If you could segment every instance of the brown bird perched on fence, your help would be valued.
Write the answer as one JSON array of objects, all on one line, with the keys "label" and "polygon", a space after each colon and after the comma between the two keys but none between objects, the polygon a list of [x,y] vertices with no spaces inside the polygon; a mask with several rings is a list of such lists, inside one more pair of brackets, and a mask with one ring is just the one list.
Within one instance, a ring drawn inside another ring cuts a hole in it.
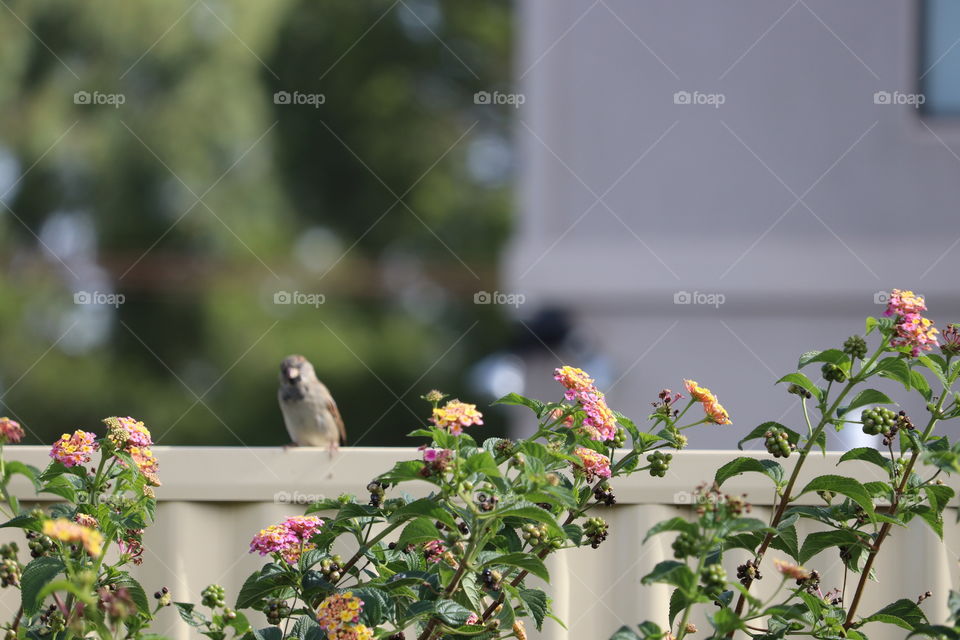
[{"label": "brown bird perched on fence", "polygon": [[285,424],[293,445],[326,447],[332,454],[340,444],[346,442],[346,434],[344,424],[336,404],[328,389],[317,377],[313,366],[303,355],[290,355],[283,360],[280,367],[280,383],[278,393],[278,398]]}]

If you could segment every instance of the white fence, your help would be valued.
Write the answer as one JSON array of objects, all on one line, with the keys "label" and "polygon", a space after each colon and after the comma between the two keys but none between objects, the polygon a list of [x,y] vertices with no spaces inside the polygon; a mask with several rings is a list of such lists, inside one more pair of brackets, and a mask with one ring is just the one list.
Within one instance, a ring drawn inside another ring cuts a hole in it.
[{"label": "white fence", "polygon": [[[304,509],[306,504],[322,497],[350,493],[363,497],[368,481],[398,460],[416,457],[415,449],[387,448],[346,448],[334,455],[308,449],[155,447],[161,466],[158,520],[145,534],[145,561],[136,573],[149,593],[168,585],[176,600],[199,600],[199,592],[208,582],[224,584],[232,601],[246,576],[262,564],[262,558],[247,553],[250,538],[263,527]],[[612,530],[600,548],[561,552],[549,560],[554,608],[568,629],[548,620],[541,635],[530,629],[530,637],[554,640],[605,640],[622,624],[634,625],[648,618],[665,626],[669,593],[666,587],[641,587],[640,580],[657,562],[671,557],[672,534],[662,534],[641,547],[642,536],[656,521],[690,513],[685,498],[696,485],[712,478],[714,470],[740,452],[678,452],[666,478],[652,478],[643,473],[614,484],[618,505],[602,511]],[[909,530],[892,532],[877,567],[880,583],[870,583],[860,610],[865,615],[899,597],[915,598],[929,589],[934,595],[922,605],[932,621],[945,621],[947,591],[956,583],[960,532],[954,508],[946,514],[945,545],[919,520]],[[757,474],[745,474],[726,483],[728,492],[746,492],[758,518],[767,518],[772,495],[769,480]],[[842,583],[842,569],[835,550],[828,550],[807,565],[821,572],[824,591]],[[194,635],[172,609],[164,611],[156,631],[178,639]],[[810,457],[801,480],[837,471],[838,454]],[[48,448],[10,446],[6,457],[44,467]],[[877,479],[870,465],[847,461],[838,472],[864,481]],[[15,594],[6,589],[0,596],[0,614],[12,616],[16,608]],[[870,638],[903,638],[907,633],[875,624]],[[727,570],[732,576],[747,552],[729,554]],[[36,499],[31,487],[20,483],[14,490],[24,500]],[[3,540],[23,538],[17,533],[4,531]],[[340,555],[351,554],[355,549],[343,548]]]}]

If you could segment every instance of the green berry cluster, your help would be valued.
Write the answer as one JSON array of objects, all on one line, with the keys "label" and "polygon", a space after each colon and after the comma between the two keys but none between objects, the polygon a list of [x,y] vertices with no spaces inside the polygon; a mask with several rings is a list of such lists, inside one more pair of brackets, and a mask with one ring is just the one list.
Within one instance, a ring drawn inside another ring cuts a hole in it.
[{"label": "green berry cluster", "polygon": [[334,555],[330,557],[323,559],[320,564],[320,571],[328,581],[335,584],[341,579],[342,558],[338,555]]},{"label": "green berry cluster", "polygon": [[284,599],[268,599],[264,610],[269,624],[274,625],[279,625],[284,619],[290,615],[291,609]]},{"label": "green berry cluster", "polygon": [[862,412],[861,416],[862,422],[862,430],[865,434],[872,435],[876,435],[880,434],[889,435],[892,431],[897,419],[897,414],[893,411],[884,407],[876,407]]},{"label": "green berry cluster", "polygon": [[864,338],[859,335],[853,335],[846,340],[843,345],[843,352],[855,359],[864,359],[867,354],[867,344]]},{"label": "green berry cluster", "polygon": [[603,518],[595,517],[588,518],[584,526],[584,532],[591,544],[591,547],[595,549],[607,538],[609,527]]},{"label": "green berry cluster", "polygon": [[536,525],[531,523],[523,524],[522,531],[522,538],[526,541],[532,542],[530,544],[535,544],[539,542],[547,536],[547,528],[545,524]]},{"label": "green berry cluster", "polygon": [[696,536],[687,532],[681,532],[672,544],[675,558],[679,559],[683,559],[687,557],[697,555],[701,546]]},{"label": "green berry cluster", "polygon": [[626,441],[626,432],[622,427],[618,427],[613,439],[611,445],[617,448],[621,448],[625,445]]},{"label": "green berry cluster", "polygon": [[647,456],[647,460],[650,464],[649,472],[652,477],[664,477],[668,469],[673,456],[659,451],[655,451]]},{"label": "green berry cluster", "polygon": [[789,441],[789,435],[785,429],[778,427],[770,427],[764,434],[766,449],[775,457],[789,457],[796,446]]},{"label": "green berry cluster", "polygon": [[841,366],[828,362],[822,366],[821,371],[824,379],[831,382],[841,383],[846,381],[847,375]]},{"label": "green berry cluster", "polygon": [[17,559],[18,545],[14,542],[0,546],[0,586],[4,587],[13,586],[19,586],[21,573],[22,569]]},{"label": "green berry cluster", "polygon": [[720,564],[711,564],[702,569],[700,577],[702,583],[707,593],[714,594],[722,592],[726,585],[726,572]]},{"label": "green berry cluster", "polygon": [[216,584],[212,584],[203,589],[201,593],[201,601],[202,605],[211,609],[225,606],[225,589],[220,585]]},{"label": "green berry cluster", "polygon": [[55,548],[55,544],[52,539],[40,533],[33,531],[29,531],[26,535],[28,542],[28,547],[33,558],[37,558],[51,555]]}]

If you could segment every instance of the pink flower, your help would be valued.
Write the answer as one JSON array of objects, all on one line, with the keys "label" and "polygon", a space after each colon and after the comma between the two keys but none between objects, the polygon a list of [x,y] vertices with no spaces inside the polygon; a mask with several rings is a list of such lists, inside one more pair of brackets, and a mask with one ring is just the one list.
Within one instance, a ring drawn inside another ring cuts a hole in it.
[{"label": "pink flower", "polygon": [[363,601],[358,597],[353,596],[352,592],[348,591],[340,594],[332,594],[322,601],[317,610],[317,621],[320,627],[332,638],[351,637],[347,635],[332,635],[344,631],[350,631],[352,625],[356,625],[363,610]]},{"label": "pink flower", "polygon": [[314,536],[323,524],[323,520],[318,517],[312,516],[290,516],[280,525],[285,527],[295,535],[300,541],[307,541]]},{"label": "pink flower", "polygon": [[894,316],[892,315],[906,316],[920,313],[927,310],[923,296],[916,295],[911,291],[902,291],[898,289],[893,289],[888,300],[887,308],[884,313],[885,316]]},{"label": "pink flower", "polygon": [[917,314],[899,315],[899,320],[895,328],[896,334],[891,340],[890,344],[894,347],[906,346],[911,348],[911,356],[916,357],[923,351],[929,351],[938,344],[936,336],[939,332],[933,325],[932,321]]},{"label": "pink flower", "polygon": [[424,544],[423,549],[425,558],[428,562],[435,563],[439,562],[444,553],[448,550],[441,540],[433,540]]},{"label": "pink flower", "polygon": [[610,461],[608,457],[600,453],[586,447],[578,446],[574,451],[575,455],[579,458],[579,462],[574,465],[574,469],[585,476],[588,482],[592,482],[596,478],[611,478]]},{"label": "pink flower", "polygon": [[[554,379],[560,382],[567,389],[564,395],[565,400],[577,402],[586,414],[582,423],[583,428],[591,439],[598,441],[608,441],[614,439],[618,430],[616,416],[606,403],[605,396],[594,385],[594,380],[587,375],[583,370],[569,366],[565,366],[555,369]],[[572,426],[572,417],[570,419],[566,426]],[[555,413],[555,418],[560,415]]]},{"label": "pink flower", "polygon": [[2,417],[0,420],[0,444],[13,443],[17,443],[21,441],[25,434],[19,423],[7,417]]},{"label": "pink flower", "polygon": [[250,545],[250,552],[258,551],[261,556],[271,553],[279,553],[294,545],[300,543],[296,535],[285,526],[281,524],[276,524],[263,529],[255,535]]},{"label": "pink flower", "polygon": [[447,430],[454,435],[462,434],[463,428],[475,425],[483,425],[482,414],[476,409],[476,405],[462,402],[458,400],[451,400],[442,407],[434,408],[430,420],[434,425]]},{"label": "pink flower", "polygon": [[574,367],[566,365],[555,370],[554,375],[554,379],[561,383],[568,390],[565,394],[566,399],[572,401],[577,398],[578,393],[595,390],[594,379],[590,378],[584,370]]},{"label": "pink flower", "polygon": [[464,624],[469,625],[479,625],[481,622],[481,618],[475,613],[471,612],[471,613],[466,620]]},{"label": "pink flower", "polygon": [[76,429],[73,435],[64,434],[53,445],[50,453],[50,457],[69,467],[85,464],[91,460],[92,453],[99,448],[95,434]]}]

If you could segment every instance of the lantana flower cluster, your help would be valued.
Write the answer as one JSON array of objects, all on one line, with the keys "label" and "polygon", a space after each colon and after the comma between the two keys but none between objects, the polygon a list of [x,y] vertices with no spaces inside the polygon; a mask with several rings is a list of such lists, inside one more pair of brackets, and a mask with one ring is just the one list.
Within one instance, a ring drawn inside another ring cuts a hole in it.
[{"label": "lantana flower cluster", "polygon": [[0,420],[0,444],[17,443],[21,441],[25,434],[23,429],[19,423],[7,417],[2,417]]},{"label": "lantana flower cluster", "polygon": [[430,422],[454,435],[461,435],[465,427],[476,425],[483,425],[482,413],[478,411],[475,404],[465,403],[455,399],[448,402],[442,407],[434,407]]},{"label": "lantana flower cluster", "polygon": [[426,465],[422,471],[424,476],[428,477],[435,474],[442,474],[448,469],[452,460],[454,451],[448,449],[425,447],[421,447],[423,461]]},{"label": "lantana flower cluster", "polygon": [[715,424],[724,425],[732,424],[728,413],[718,401],[716,397],[708,388],[699,386],[697,382],[693,380],[688,379],[684,381],[687,390],[693,400],[700,402],[707,417],[708,421]]},{"label": "lantana flower cluster", "polygon": [[915,294],[911,291],[902,291],[898,289],[892,289],[884,316],[896,316],[896,334],[891,340],[890,344],[894,347],[910,347],[912,356],[916,357],[923,351],[928,351],[937,345],[937,338],[938,330],[933,326],[933,322],[920,314],[927,309],[924,298]]},{"label": "lantana flower cluster", "polygon": [[139,469],[153,486],[160,486],[160,482],[158,477],[159,463],[150,448],[154,444],[150,432],[142,421],[138,421],[131,417],[110,417],[103,420],[107,428],[107,438],[117,450],[124,451],[129,454]]},{"label": "lantana flower cluster", "polygon": [[250,553],[257,552],[262,556],[269,554],[278,554],[289,564],[296,564],[303,552],[316,548],[309,540],[319,531],[323,524],[323,520],[314,516],[290,516],[282,523],[272,525],[262,530],[254,536],[250,544]]},{"label": "lantana flower cluster", "polygon": [[60,518],[53,520],[46,520],[43,524],[43,534],[49,537],[63,542],[81,544],[90,556],[96,557],[100,555],[103,549],[103,537],[100,532],[92,528],[71,521],[65,518]]},{"label": "lantana flower cluster", "polygon": [[353,596],[352,592],[348,591],[340,594],[333,594],[322,601],[317,610],[317,621],[319,625],[326,633],[329,640],[372,640],[374,631],[365,625],[359,623],[359,617],[363,610],[363,602],[360,598]]},{"label": "lantana flower cluster", "polygon": [[610,461],[608,457],[587,447],[579,446],[573,451],[579,460],[574,467],[575,471],[584,475],[589,483],[598,478],[611,478]]},{"label": "lantana flower cluster", "polygon": [[80,430],[76,430],[73,434],[63,434],[53,445],[49,456],[67,467],[72,467],[88,463],[91,459],[93,453],[99,449],[99,445],[96,441],[96,434]]},{"label": "lantana flower cluster", "polygon": [[594,383],[594,379],[581,369],[567,365],[555,369],[554,379],[561,383],[566,389],[564,396],[566,400],[578,403],[585,414],[582,426],[591,439],[598,441],[609,441],[615,439],[618,430],[616,416],[607,404],[603,393],[598,390]]}]

